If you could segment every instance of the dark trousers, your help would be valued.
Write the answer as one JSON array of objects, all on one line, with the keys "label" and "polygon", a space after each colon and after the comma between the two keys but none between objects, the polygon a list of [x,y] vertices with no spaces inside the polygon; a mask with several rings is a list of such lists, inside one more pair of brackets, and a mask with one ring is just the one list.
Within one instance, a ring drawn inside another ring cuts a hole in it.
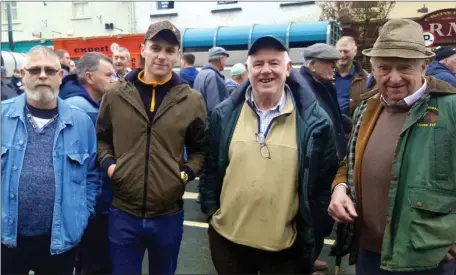
[{"label": "dark trousers", "polygon": [[245,246],[233,243],[220,235],[210,226],[208,232],[212,261],[218,274],[259,274],[292,274],[309,274],[309,266],[304,267],[303,262],[305,262],[300,251],[299,246],[295,245],[288,249],[277,252],[266,251]]},{"label": "dark trousers", "polygon": [[358,256],[356,267],[356,275],[364,275],[362,274],[370,275],[402,275],[400,274],[409,275],[417,275],[428,274],[443,275],[445,274],[452,275],[456,274],[456,259],[448,261],[442,261],[438,267],[434,269],[424,271],[408,272],[392,272],[380,269],[381,255],[377,253],[372,252],[365,250],[361,250]]},{"label": "dark trousers", "polygon": [[148,252],[149,268],[149,274],[174,274],[177,266],[178,257],[183,231],[183,211],[173,214],[148,219],[144,219],[127,213],[117,208],[112,208],[109,215],[109,233],[110,251],[112,263],[112,273],[125,275],[142,274],[142,263],[146,248]]},{"label": "dark trousers", "polygon": [[78,249],[78,256],[80,263],[82,274],[111,274],[112,270],[111,265],[109,249],[108,228],[108,215],[100,215],[89,221],[88,227],[86,229]]},{"label": "dark trousers", "polygon": [[18,237],[16,248],[9,248],[2,244],[1,247],[1,274],[28,274],[32,269],[35,274],[73,274],[73,270],[75,253],[74,249],[61,254],[55,255],[50,254],[50,236],[38,236],[36,237]]}]

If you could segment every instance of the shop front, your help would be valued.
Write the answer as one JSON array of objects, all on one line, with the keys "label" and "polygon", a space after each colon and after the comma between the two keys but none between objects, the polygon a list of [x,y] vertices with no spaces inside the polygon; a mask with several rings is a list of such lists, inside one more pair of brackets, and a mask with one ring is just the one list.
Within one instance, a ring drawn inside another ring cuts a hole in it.
[{"label": "shop front", "polygon": [[438,47],[456,47],[456,9],[443,9],[428,14],[416,20],[422,27],[424,32],[424,37],[426,46],[434,50]]},{"label": "shop front", "polygon": [[120,47],[124,47],[129,50],[131,57],[130,67],[135,68],[142,67],[141,54],[141,45],[144,38],[143,34],[134,35],[112,36],[81,38],[82,37],[67,39],[69,38],[51,40],[54,44],[55,49],[63,49],[69,52],[71,59],[77,60],[85,54],[89,52],[99,52],[111,57],[114,51]]}]

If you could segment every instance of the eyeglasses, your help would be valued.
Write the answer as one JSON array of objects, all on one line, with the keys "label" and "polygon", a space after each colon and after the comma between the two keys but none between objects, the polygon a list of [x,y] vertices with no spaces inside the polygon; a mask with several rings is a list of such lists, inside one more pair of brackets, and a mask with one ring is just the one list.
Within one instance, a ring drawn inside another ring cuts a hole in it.
[{"label": "eyeglasses", "polygon": [[59,69],[55,69],[51,67],[43,67],[45,68],[39,67],[32,67],[30,68],[24,68],[29,74],[34,75],[40,75],[43,70],[47,76],[54,76],[60,71]]},{"label": "eyeglasses", "polygon": [[269,150],[266,144],[267,143],[260,143],[260,152],[261,156],[265,159],[271,159],[271,155]]}]

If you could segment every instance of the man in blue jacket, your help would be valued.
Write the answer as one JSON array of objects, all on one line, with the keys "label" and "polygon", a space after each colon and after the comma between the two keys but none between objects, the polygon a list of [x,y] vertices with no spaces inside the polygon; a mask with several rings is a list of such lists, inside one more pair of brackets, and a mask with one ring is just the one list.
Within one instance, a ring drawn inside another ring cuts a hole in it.
[{"label": "man in blue jacket", "polygon": [[[115,81],[115,71],[111,60],[106,56],[100,53],[91,52],[84,55],[79,61],[77,65],[76,74],[70,75],[64,78],[59,96],[69,104],[79,108],[87,113],[92,119],[95,125],[99,109],[99,103],[105,87],[110,83]],[[110,180],[105,175],[103,178],[102,193],[96,204],[96,217],[90,220],[81,242],[78,255],[81,263],[82,271],[87,274],[111,274],[111,263],[109,255],[108,224],[108,216],[109,210],[112,200],[112,192],[110,186]],[[100,176],[105,174],[100,171]]]},{"label": "man in blue jacket", "polygon": [[42,46],[36,46],[29,51],[25,59],[24,67],[21,71],[25,88],[24,94],[2,102],[2,162],[1,207],[2,213],[1,252],[2,274],[28,274],[31,269],[38,274],[73,274],[75,250],[87,225],[89,217],[95,214],[94,206],[99,193],[100,183],[96,165],[96,152],[97,146],[94,126],[88,115],[79,109],[70,106],[58,97],[59,88],[63,74],[58,56],[49,48]]},{"label": "man in blue jacket", "polygon": [[456,87],[456,49],[445,47],[441,48],[435,52],[436,56],[435,55],[435,60],[431,62],[428,66],[426,70],[426,76],[433,76],[436,78],[446,82],[450,84],[454,87]]},{"label": "man in blue jacket", "polygon": [[180,66],[181,68],[179,72],[179,76],[184,80],[193,88],[194,82],[196,77],[199,72],[194,66],[195,61],[195,57],[193,54],[189,53],[184,53],[181,58],[180,61]]},{"label": "man in blue jacket", "polygon": [[221,74],[225,67],[226,61],[229,56],[228,52],[224,48],[218,47],[213,47],[208,51],[209,59],[209,64],[205,65],[199,73],[195,79],[193,88],[198,91],[202,94],[205,101],[208,117],[210,117],[212,112],[216,105],[217,105],[224,100],[229,97],[229,93],[225,85],[225,77]]}]

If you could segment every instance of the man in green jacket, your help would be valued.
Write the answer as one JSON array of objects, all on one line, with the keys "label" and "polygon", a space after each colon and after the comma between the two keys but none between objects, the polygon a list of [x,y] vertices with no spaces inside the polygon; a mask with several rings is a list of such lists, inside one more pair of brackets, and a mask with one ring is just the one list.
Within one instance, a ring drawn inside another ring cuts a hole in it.
[{"label": "man in green jacket", "polygon": [[424,78],[425,60],[435,55],[425,48],[421,26],[413,21],[405,19],[393,19],[384,25],[373,48],[362,52],[371,58],[373,72],[378,88],[363,95],[363,102],[355,113],[355,121],[347,158],[343,161],[333,184],[332,200],[328,212],[339,223],[348,223],[346,230],[353,230],[354,236],[344,231],[344,236],[353,236],[342,241],[352,241],[345,247],[351,247],[350,263],[356,263],[356,274],[418,274],[454,274],[456,267],[456,210],[456,90],[449,84],[432,77]]},{"label": "man in green jacket", "polygon": [[332,229],[332,220],[326,213],[330,198],[330,186],[338,166],[331,120],[318,104],[312,90],[298,72],[293,70],[286,47],[276,37],[264,36],[255,41],[248,52],[248,66],[249,80],[213,111],[210,123],[210,146],[205,173],[200,183],[201,206],[209,221],[209,240],[213,262],[218,273],[227,274],[255,274],[259,273],[278,274],[310,273],[315,260],[314,249],[314,235],[320,231]]},{"label": "man in green jacket", "polygon": [[[113,274],[141,274],[144,251],[148,250],[150,274],[171,274],[175,272],[183,229],[183,196],[186,184],[202,171],[204,160],[204,151],[206,146],[207,120],[206,109],[201,94],[191,88],[172,70],[179,57],[180,31],[167,20],[149,25],[141,51],[145,61],[145,68],[132,71],[123,79],[107,88],[101,104],[97,125],[99,162],[113,182],[113,206],[109,214],[109,234],[111,259],[113,264]],[[184,160],[184,145],[188,153],[188,160]]]}]

